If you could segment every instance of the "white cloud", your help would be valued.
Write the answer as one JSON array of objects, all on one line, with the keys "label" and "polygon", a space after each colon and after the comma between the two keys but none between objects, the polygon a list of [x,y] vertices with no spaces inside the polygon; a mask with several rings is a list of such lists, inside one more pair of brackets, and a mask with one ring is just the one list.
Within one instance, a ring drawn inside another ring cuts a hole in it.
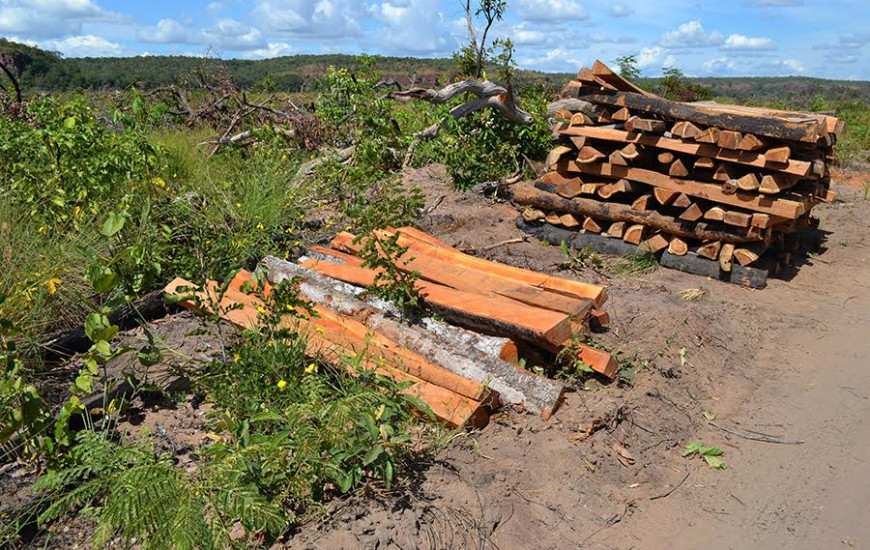
[{"label": "white cloud", "polygon": [[40,47],[46,48],[55,51],[59,51],[67,57],[90,57],[119,56],[125,53],[124,48],[119,44],[111,42],[101,37],[90,34],[86,35],[73,36],[58,40],[49,40],[39,43]]},{"label": "white cloud", "polygon": [[376,45],[388,53],[428,55],[439,53],[446,54],[452,45],[448,38],[444,18],[438,8],[438,4],[429,0],[391,0],[370,6],[369,10],[373,17],[382,24],[378,32],[379,36]]},{"label": "white cloud", "polygon": [[254,27],[249,26],[233,19],[226,18],[218,20],[213,26],[202,30],[202,38],[208,45],[228,50],[250,50],[259,48],[265,45],[265,41],[260,30]]},{"label": "white cloud", "polygon": [[721,57],[719,58],[711,59],[704,62],[702,65],[706,72],[716,75],[730,74],[734,72],[738,65],[732,60],[726,57]]},{"label": "white cloud", "polygon": [[783,59],[775,61],[762,63],[755,67],[755,74],[759,74],[769,76],[786,76],[804,73],[806,69],[800,61],[793,59]]},{"label": "white cloud", "polygon": [[526,21],[579,21],[589,19],[589,13],[584,9],[580,3],[575,0],[520,0],[517,5],[517,11],[521,18]]},{"label": "white cloud", "polygon": [[802,63],[797,60],[791,59],[786,59],[781,62],[784,66],[798,73],[802,73],[805,72],[805,68]]},{"label": "white cloud", "polygon": [[296,48],[285,42],[270,42],[265,47],[252,50],[245,52],[242,57],[249,59],[264,59],[291,55],[297,52]]},{"label": "white cloud", "polygon": [[660,46],[671,48],[684,48],[695,47],[716,46],[722,43],[723,39],[721,33],[717,31],[713,31],[708,34],[704,29],[700,21],[696,20],[682,24],[675,30],[669,31],[664,34],[659,42]]},{"label": "white cloud", "polygon": [[658,69],[666,67],[671,67],[676,65],[676,57],[660,46],[642,48],[640,52],[637,56],[637,65],[640,70],[653,68]]},{"label": "white cloud", "polygon": [[772,38],[762,37],[749,37],[738,34],[730,34],[721,48],[725,50],[739,50],[758,51],[775,49]]},{"label": "white cloud", "polygon": [[522,68],[549,71],[556,71],[573,72],[577,70],[587,62],[577,56],[577,45],[570,49],[560,48],[551,49],[539,56],[522,59],[518,62]]},{"label": "white cloud", "polygon": [[554,35],[553,30],[550,26],[542,25],[537,26],[528,22],[524,22],[506,29],[497,34],[502,38],[509,38],[518,46],[530,47],[535,46],[540,46],[552,41]]},{"label": "white cloud", "polygon": [[627,17],[634,14],[634,10],[630,7],[620,4],[615,4],[610,6],[609,14],[613,17]]},{"label": "white cloud", "polygon": [[124,19],[119,15],[104,9],[91,0],[0,0],[0,34],[19,34],[33,39],[50,38],[57,38],[67,35],[81,33],[83,22],[118,21]]},{"label": "white cloud", "polygon": [[173,19],[167,18],[159,21],[156,25],[140,29],[137,33],[138,40],[145,43],[158,43],[162,44],[183,43],[188,41],[187,31],[181,23]]},{"label": "white cloud", "polygon": [[[365,18],[365,8],[360,0],[257,0],[252,15],[262,29],[273,32],[278,36],[312,39],[316,38],[323,39],[331,38],[343,40],[360,36],[361,30],[358,21]],[[401,6],[401,2],[392,2],[392,4]]]}]

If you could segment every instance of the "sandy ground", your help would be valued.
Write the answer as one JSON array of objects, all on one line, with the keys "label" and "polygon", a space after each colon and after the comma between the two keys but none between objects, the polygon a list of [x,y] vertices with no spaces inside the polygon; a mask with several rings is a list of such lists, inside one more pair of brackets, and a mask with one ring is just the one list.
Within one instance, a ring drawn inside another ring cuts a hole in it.
[{"label": "sandy ground", "polygon": [[[565,404],[549,422],[511,409],[498,413],[482,431],[457,434],[445,450],[400,489],[388,494],[366,492],[328,504],[328,518],[303,524],[283,545],[293,549],[531,549],[858,548],[870,546],[870,487],[868,410],[870,406],[870,244],[866,236],[870,205],[859,186],[837,186],[838,201],[818,208],[822,228],[831,232],[821,253],[807,259],[790,281],[771,280],[766,290],[754,291],[665,269],[643,276],[617,276],[605,270],[583,269],[561,275],[608,285],[612,326],[599,340],[628,357],[636,356],[633,383],[605,383],[592,379],[568,394]],[[517,212],[506,203],[450,191],[442,166],[410,171],[406,182],[422,186],[430,209],[420,220],[421,227],[456,247],[503,262],[554,273],[562,259],[558,247],[544,246],[532,238],[484,250],[489,245],[525,237],[514,225]],[[129,430],[145,427],[158,434],[161,449],[176,451],[180,465],[188,464],[190,451],[203,443],[203,408],[182,398],[176,406],[139,402]],[[169,345],[176,339],[187,346],[174,362],[213,353],[217,343],[202,336],[186,313],[155,326]],[[702,460],[682,458],[679,453],[690,440],[723,447],[727,471],[711,470]],[[70,520],[46,547],[87,547],[88,525]],[[759,432],[804,443],[784,444],[751,440]],[[688,302],[679,294],[690,287],[705,291],[700,300]],[[619,461],[619,450],[632,459]]]}]

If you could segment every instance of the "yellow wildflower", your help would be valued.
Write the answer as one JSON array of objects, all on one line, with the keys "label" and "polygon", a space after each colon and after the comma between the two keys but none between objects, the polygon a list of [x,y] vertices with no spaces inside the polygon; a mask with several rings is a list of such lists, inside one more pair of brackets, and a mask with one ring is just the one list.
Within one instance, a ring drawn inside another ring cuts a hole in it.
[{"label": "yellow wildflower", "polygon": [[73,206],[72,213],[73,217],[78,217],[82,210],[80,206],[75,206],[74,208]]},{"label": "yellow wildflower", "polygon": [[240,359],[240,355],[237,353],[235,353],[233,357],[234,361],[234,362],[238,362]]},{"label": "yellow wildflower", "polygon": [[317,327],[316,330],[319,333],[323,334],[325,332],[324,328],[320,327]]},{"label": "yellow wildflower", "polygon": [[282,379],[277,382],[277,386],[279,390],[284,390],[287,384],[287,382],[286,381]]},{"label": "yellow wildflower", "polygon": [[266,312],[265,308],[261,306],[257,306],[256,308],[259,314],[266,314]]},{"label": "yellow wildflower", "polygon": [[242,206],[242,204],[238,202],[234,205],[238,208],[241,208]]},{"label": "yellow wildflower", "polygon": [[52,277],[43,282],[43,283],[48,289],[50,295],[54,295],[57,289],[57,285],[61,284],[62,282],[61,278]]},{"label": "yellow wildflower", "polygon": [[261,231],[265,230],[264,229],[264,225],[262,223],[258,223],[257,225],[257,229]]},{"label": "yellow wildflower", "polygon": [[304,372],[308,374],[315,373],[317,372],[317,365],[314,363],[310,363],[304,370]]},{"label": "yellow wildflower", "polygon": [[49,229],[45,226],[40,226],[38,230],[39,233],[43,235],[47,234],[48,230]]},{"label": "yellow wildflower", "polygon": [[156,177],[152,179],[152,183],[158,187],[162,188],[166,188],[166,183],[164,179],[160,177]]}]

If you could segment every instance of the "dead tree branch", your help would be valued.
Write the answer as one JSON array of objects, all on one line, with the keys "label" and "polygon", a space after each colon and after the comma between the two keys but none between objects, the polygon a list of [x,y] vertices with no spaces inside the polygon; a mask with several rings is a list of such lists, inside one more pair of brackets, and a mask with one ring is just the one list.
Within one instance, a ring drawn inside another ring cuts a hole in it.
[{"label": "dead tree branch", "polygon": [[[14,74],[4,63],[0,62],[0,68],[10,80],[12,85],[15,92],[15,100],[18,104],[22,102],[22,95],[19,83],[17,78]],[[9,91],[4,88],[4,91]]]}]

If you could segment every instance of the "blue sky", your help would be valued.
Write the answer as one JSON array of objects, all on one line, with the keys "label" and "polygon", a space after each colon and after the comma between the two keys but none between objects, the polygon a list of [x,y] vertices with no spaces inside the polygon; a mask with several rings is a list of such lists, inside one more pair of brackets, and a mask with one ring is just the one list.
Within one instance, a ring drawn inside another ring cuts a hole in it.
[{"label": "blue sky", "polygon": [[[721,0],[717,1],[667,0],[645,2],[586,0],[510,0],[505,20],[496,26],[495,35],[512,37],[517,46],[517,58],[522,68],[571,72],[598,59],[608,62],[620,55],[637,54],[644,74],[658,75],[665,66],[677,66],[690,75],[800,75],[870,80],[870,0]],[[58,51],[67,56],[107,55],[120,56],[179,54],[253,59],[301,53],[360,53],[433,57],[448,56],[465,37],[465,21],[459,0],[0,0],[0,35]]]}]

